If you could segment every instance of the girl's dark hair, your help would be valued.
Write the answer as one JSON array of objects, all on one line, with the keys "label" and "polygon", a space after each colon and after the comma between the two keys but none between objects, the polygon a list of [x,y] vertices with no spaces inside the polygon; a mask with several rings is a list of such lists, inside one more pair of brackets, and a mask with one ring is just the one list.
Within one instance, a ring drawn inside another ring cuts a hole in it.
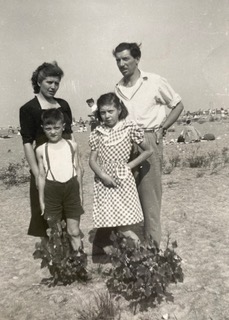
[{"label": "girl's dark hair", "polygon": [[112,52],[114,57],[116,57],[116,54],[125,50],[129,50],[132,57],[136,59],[137,58],[141,59],[141,49],[140,51],[141,44],[133,43],[122,42],[124,43],[120,43]]},{"label": "girl's dark hair", "polygon": [[126,107],[123,102],[119,99],[115,93],[111,92],[101,95],[97,101],[97,105],[98,109],[97,112],[97,116],[99,121],[102,122],[102,119],[100,115],[100,108],[105,105],[115,105],[113,106],[117,109],[120,109],[121,111],[119,115],[119,120],[125,119],[127,117],[128,113],[128,111]]},{"label": "girl's dark hair", "polygon": [[44,111],[41,117],[42,123],[43,126],[48,125],[53,125],[60,121],[62,122],[62,125],[65,121],[64,120],[64,116],[62,112],[60,110],[55,108],[51,108]]},{"label": "girl's dark hair", "polygon": [[41,65],[33,72],[31,80],[34,91],[34,93],[39,93],[40,89],[38,83],[41,83],[45,78],[50,76],[57,77],[61,80],[62,76],[63,78],[64,73],[62,70],[58,65],[56,61],[49,63],[45,62]]}]

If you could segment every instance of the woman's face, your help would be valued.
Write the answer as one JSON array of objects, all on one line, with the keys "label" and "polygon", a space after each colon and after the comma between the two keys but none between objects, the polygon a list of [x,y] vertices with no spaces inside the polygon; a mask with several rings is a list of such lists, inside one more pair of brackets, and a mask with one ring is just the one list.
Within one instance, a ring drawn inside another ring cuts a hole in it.
[{"label": "woman's face", "polygon": [[37,84],[40,86],[40,92],[47,100],[52,99],[55,95],[58,89],[59,89],[60,79],[59,77],[51,76],[47,77],[41,82]]}]

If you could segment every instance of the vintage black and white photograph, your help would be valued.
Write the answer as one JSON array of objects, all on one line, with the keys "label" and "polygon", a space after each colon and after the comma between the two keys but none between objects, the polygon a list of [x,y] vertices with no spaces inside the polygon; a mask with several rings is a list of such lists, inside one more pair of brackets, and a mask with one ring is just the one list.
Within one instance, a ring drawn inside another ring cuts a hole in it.
[{"label": "vintage black and white photograph", "polygon": [[0,0],[0,97],[0,220],[1,224],[0,279],[0,320],[229,320],[229,101],[229,0],[39,0]]}]

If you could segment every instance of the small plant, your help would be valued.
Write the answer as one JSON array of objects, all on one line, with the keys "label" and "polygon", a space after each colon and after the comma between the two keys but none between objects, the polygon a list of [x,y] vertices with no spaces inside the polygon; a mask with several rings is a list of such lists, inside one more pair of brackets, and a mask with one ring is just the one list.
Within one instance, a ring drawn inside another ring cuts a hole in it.
[{"label": "small plant", "polygon": [[36,251],[33,253],[34,259],[41,259],[41,268],[48,267],[49,271],[52,276],[52,280],[48,286],[60,284],[67,285],[72,283],[75,281],[81,281],[85,282],[90,279],[88,273],[86,269],[87,263],[87,256],[82,249],[76,252],[72,251],[72,250],[68,235],[66,231],[65,221],[53,223],[47,231],[48,239],[35,244]]},{"label": "small plant", "polygon": [[221,152],[222,154],[222,160],[225,166],[226,163],[229,163],[229,148],[228,147],[224,147]]},{"label": "small plant", "polygon": [[21,163],[9,163],[8,167],[1,170],[0,174],[0,178],[3,182],[8,188],[13,186],[22,184],[28,182],[30,178],[29,175],[29,171],[27,163],[25,159],[23,159],[22,158]]},{"label": "small plant", "polygon": [[172,158],[169,159],[169,163],[174,167],[178,167],[181,161],[181,158],[179,154],[174,154]]},{"label": "small plant", "polygon": [[155,247],[151,240],[150,244],[145,246],[141,245],[138,249],[133,240],[125,237],[121,233],[115,234],[113,233],[111,237],[113,244],[112,254],[110,254],[113,267],[110,271],[110,277],[107,282],[108,289],[116,294],[121,294],[125,299],[130,300],[135,304],[151,299],[151,301],[160,303],[165,297],[167,293],[166,290],[169,284],[173,282],[183,282],[183,272],[181,266],[181,258],[176,253],[174,249],[177,247],[177,243],[173,242],[171,247],[169,247],[169,236],[165,251],[160,250]]},{"label": "small plant", "polygon": [[121,319],[120,310],[119,306],[112,299],[109,292],[101,292],[97,294],[94,294],[94,301],[89,301],[91,302],[84,306],[83,310],[78,310],[78,315],[77,319],[80,320],[119,320]]},{"label": "small plant", "polygon": [[198,171],[196,174],[196,178],[200,178],[204,176],[205,172],[203,171]]}]

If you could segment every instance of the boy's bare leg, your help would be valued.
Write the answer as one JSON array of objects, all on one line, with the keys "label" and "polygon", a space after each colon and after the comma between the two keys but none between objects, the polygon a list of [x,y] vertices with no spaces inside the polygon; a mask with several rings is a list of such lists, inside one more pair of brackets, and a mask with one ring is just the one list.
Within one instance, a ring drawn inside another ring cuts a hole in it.
[{"label": "boy's bare leg", "polygon": [[73,249],[74,251],[78,251],[82,246],[80,234],[80,229],[79,227],[80,223],[80,219],[78,220],[68,218],[67,221],[67,231],[70,237],[70,241]]}]

